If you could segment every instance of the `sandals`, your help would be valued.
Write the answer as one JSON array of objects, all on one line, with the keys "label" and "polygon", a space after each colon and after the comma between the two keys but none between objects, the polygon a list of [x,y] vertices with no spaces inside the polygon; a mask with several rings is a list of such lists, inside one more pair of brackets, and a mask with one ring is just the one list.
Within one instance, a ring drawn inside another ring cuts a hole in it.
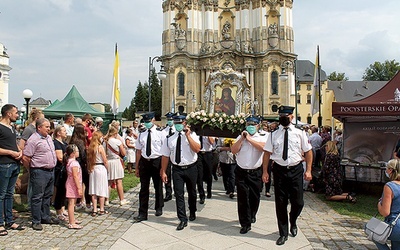
[{"label": "sandals", "polygon": [[8,231],[6,229],[2,229],[1,231],[0,229],[0,236],[7,236],[8,235]]},{"label": "sandals", "polygon": [[103,211],[99,211],[98,214],[99,216],[107,214],[109,214],[109,212],[105,210]]},{"label": "sandals", "polygon": [[98,213],[97,211],[92,211],[91,214],[92,217],[96,217]]},{"label": "sandals", "polygon": [[26,230],[24,229],[26,228],[21,225],[15,224],[17,223],[13,223],[11,224],[7,224],[5,227],[6,230],[18,230],[16,231]]},{"label": "sandals", "polygon": [[78,230],[83,228],[83,226],[76,224],[69,224],[68,227],[68,229],[73,229]]},{"label": "sandals", "polygon": [[349,200],[352,204],[353,202],[353,204],[357,202],[357,198],[353,196],[349,195],[347,195],[346,198],[346,200]]},{"label": "sandals", "polygon": [[68,216],[66,216],[63,214],[58,214],[57,217],[60,221],[68,221]]},{"label": "sandals", "polygon": [[75,220],[75,224],[81,224],[82,222],[83,221]]}]

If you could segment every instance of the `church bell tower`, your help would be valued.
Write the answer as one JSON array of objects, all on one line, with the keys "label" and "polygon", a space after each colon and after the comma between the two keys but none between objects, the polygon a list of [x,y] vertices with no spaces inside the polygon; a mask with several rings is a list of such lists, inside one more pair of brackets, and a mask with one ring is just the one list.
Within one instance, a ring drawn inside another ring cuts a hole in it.
[{"label": "church bell tower", "polygon": [[[297,56],[294,52],[294,36],[292,14],[293,0],[165,0],[162,5],[163,12],[162,59],[168,78],[162,82],[163,93],[162,114],[172,110],[189,113],[195,110],[204,109],[209,112],[222,111],[219,107],[221,101],[227,92],[232,97],[235,107],[228,111],[234,114],[241,113],[252,113],[272,118],[277,116],[277,108],[281,105],[294,105],[295,93],[294,65]],[[282,81],[279,76],[284,72],[288,74],[288,78]]]}]

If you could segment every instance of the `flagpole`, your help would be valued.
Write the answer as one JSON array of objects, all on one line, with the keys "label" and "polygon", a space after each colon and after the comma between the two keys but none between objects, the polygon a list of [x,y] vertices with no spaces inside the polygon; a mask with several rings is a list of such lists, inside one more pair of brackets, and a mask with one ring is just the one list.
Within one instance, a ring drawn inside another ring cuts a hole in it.
[{"label": "flagpole", "polygon": [[320,79],[321,73],[320,61],[319,50],[319,44],[317,47],[318,65],[318,97],[319,95],[318,102],[318,109],[319,113],[318,118],[318,127],[320,128],[322,127],[322,123],[321,106],[321,77]]}]

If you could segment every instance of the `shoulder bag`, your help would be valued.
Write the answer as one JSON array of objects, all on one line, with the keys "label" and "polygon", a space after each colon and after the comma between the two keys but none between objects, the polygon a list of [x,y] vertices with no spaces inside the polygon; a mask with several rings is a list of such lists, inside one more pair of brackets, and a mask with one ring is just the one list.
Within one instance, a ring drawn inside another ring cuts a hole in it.
[{"label": "shoulder bag", "polygon": [[115,154],[119,156],[121,163],[123,168],[125,168],[125,164],[124,161],[119,152],[113,149],[110,144],[107,143],[108,150],[109,148],[110,150],[111,151]]},{"label": "shoulder bag", "polygon": [[391,234],[393,227],[395,226],[398,219],[400,215],[400,212],[397,216],[391,223],[387,223],[376,218],[376,217],[378,213],[370,219],[365,226],[364,230],[367,235],[367,238],[372,241],[379,242],[377,243],[385,244],[387,240]]}]

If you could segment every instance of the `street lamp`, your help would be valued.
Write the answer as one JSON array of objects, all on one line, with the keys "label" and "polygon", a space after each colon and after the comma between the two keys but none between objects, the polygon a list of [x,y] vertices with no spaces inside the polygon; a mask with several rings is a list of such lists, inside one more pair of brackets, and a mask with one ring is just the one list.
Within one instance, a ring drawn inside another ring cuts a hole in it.
[{"label": "street lamp", "polygon": [[28,119],[29,107],[29,102],[32,96],[33,96],[33,92],[29,89],[25,89],[22,93],[23,96],[26,102],[26,120]]},{"label": "street lamp", "polygon": [[287,81],[288,79],[288,75],[286,70],[291,66],[293,66],[293,69],[295,77],[295,126],[299,125],[298,124],[298,107],[297,109],[298,101],[298,92],[297,94],[298,88],[298,78],[297,74],[296,69],[297,60],[296,59],[292,61],[291,60],[287,60],[282,63],[282,70],[280,76],[279,76],[281,81]]},{"label": "street lamp", "polygon": [[[149,70],[148,89],[148,96],[149,94],[148,101],[149,99],[148,104],[149,108],[148,110],[150,113],[151,109],[151,73],[153,69],[153,65],[154,61],[155,60],[162,63],[162,58],[159,56],[152,57],[154,58],[149,57]],[[167,76],[165,71],[164,68],[163,64],[161,64],[160,69],[161,70],[157,73],[158,77],[161,81],[166,79]]]}]

